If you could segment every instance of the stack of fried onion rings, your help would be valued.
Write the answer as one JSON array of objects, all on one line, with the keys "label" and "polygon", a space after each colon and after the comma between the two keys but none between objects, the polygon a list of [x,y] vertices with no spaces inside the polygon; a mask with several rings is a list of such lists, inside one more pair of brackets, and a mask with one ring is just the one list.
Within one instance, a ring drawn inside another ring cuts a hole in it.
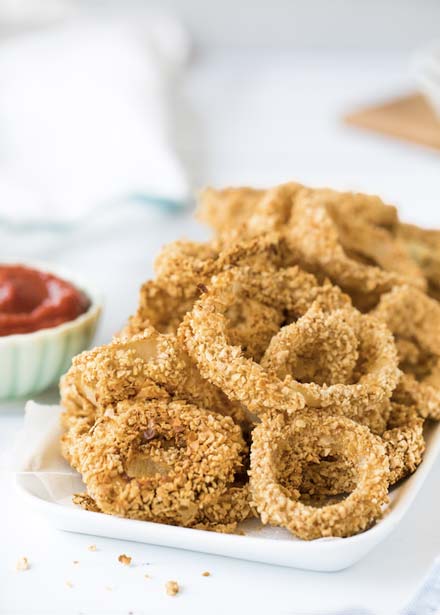
[{"label": "stack of fried onion rings", "polygon": [[[270,409],[282,410],[290,407],[293,399],[298,399],[297,403],[322,410],[327,414],[342,414],[370,426],[374,431],[382,432],[386,426],[388,402],[399,378],[396,352],[392,336],[388,329],[369,316],[361,314],[347,303],[347,298],[335,287],[328,285],[319,286],[315,278],[295,267],[276,271],[257,272],[250,268],[240,267],[222,273],[212,279],[211,286],[186,317],[179,330],[179,334],[204,377],[225,392],[231,400],[240,402],[259,417]],[[252,296],[269,305],[278,305],[290,319],[298,318],[292,324],[282,328],[272,339],[260,364],[245,356],[241,348],[227,338],[227,310],[244,296]],[[305,365],[301,348],[294,344],[299,340],[309,364],[320,351],[321,341],[318,331],[325,334],[325,328],[337,321],[347,338],[339,340],[345,348],[337,348],[330,343],[324,348],[322,356],[325,365],[330,365],[338,355],[344,354],[342,369],[337,370],[344,375],[343,381],[334,383],[303,382],[287,370],[296,350],[301,355],[301,366]]]},{"label": "stack of fried onion rings", "polygon": [[396,209],[373,196],[308,188],[293,182],[267,190],[243,189],[205,190],[198,216],[213,227],[217,236],[209,242],[177,241],[164,247],[155,262],[156,277],[142,285],[138,309],[112,342],[77,356],[61,383],[63,437],[61,443],[63,455],[81,474],[88,490],[73,500],[90,511],[229,533],[250,516],[258,515],[263,523],[282,526],[301,539],[348,536],[366,530],[381,517],[387,504],[389,488],[415,471],[424,456],[424,424],[440,419],[440,306],[436,303],[440,254],[439,233],[401,224]]}]

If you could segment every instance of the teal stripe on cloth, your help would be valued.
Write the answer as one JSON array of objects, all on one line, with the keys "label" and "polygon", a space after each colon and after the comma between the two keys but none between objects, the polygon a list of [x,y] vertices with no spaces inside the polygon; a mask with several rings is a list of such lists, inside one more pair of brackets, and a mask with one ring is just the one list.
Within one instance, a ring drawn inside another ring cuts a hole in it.
[{"label": "teal stripe on cloth", "polygon": [[91,222],[99,215],[120,209],[128,204],[140,206],[141,208],[152,207],[165,213],[172,214],[184,211],[189,204],[189,201],[172,199],[152,194],[140,193],[134,192],[120,199],[115,200],[111,202],[101,203],[85,214],[74,220],[64,222],[60,221],[41,220],[27,221],[17,221],[11,220],[4,216],[0,216],[0,227],[10,231],[19,232],[54,232],[58,233],[74,231]]}]

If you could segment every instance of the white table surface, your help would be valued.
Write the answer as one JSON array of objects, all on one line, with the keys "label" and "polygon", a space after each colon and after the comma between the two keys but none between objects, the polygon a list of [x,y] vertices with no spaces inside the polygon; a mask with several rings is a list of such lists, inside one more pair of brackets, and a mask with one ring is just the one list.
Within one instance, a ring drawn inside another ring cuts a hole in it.
[{"label": "white table surface", "polygon": [[[398,531],[357,565],[340,573],[315,573],[145,545],[57,532],[16,500],[9,476],[1,475],[0,538],[0,614],[74,614],[221,613],[326,614],[343,609],[366,608],[379,615],[396,613],[414,592],[440,548],[438,513],[440,502],[440,459]],[[181,91],[176,92],[176,142],[194,181],[194,185],[246,183],[265,185],[290,179],[374,192],[399,205],[406,219],[440,226],[440,157],[437,153],[345,128],[338,119],[343,112],[358,103],[408,89],[411,85],[405,74],[406,58],[396,56],[327,54],[321,55],[220,50],[198,57]],[[182,236],[201,238],[208,232],[193,221],[190,214],[152,221],[145,216],[127,211],[127,220],[116,228],[94,226],[84,232],[55,241],[30,242],[24,238],[14,240],[15,255],[29,255],[31,245],[34,256],[54,261],[88,276],[105,295],[106,309],[96,341],[103,343],[135,308],[138,285],[151,274],[153,257],[163,243]],[[0,405],[0,448],[6,448],[22,423],[22,403]],[[175,599],[165,595],[164,583],[173,578],[183,587]],[[29,558],[30,570],[20,573],[15,571],[16,560],[23,555]],[[116,559],[123,552],[133,557],[132,567],[123,567]],[[200,576],[205,570],[212,572],[210,577]],[[96,553],[86,549],[96,543]]]}]

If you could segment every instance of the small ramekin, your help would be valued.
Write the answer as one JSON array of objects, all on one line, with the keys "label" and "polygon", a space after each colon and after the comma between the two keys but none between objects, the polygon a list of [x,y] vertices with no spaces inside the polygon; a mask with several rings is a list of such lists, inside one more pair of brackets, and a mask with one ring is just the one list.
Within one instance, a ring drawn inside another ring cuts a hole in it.
[{"label": "small ramekin", "polygon": [[95,332],[102,308],[101,300],[97,293],[86,283],[77,277],[59,268],[41,262],[1,259],[0,264],[20,264],[53,274],[70,282],[85,293],[91,302],[89,309],[77,318],[52,328],[43,329],[30,333],[0,336],[0,400],[5,401],[29,396],[40,392],[57,383],[61,375],[67,371],[74,356],[89,347]]}]

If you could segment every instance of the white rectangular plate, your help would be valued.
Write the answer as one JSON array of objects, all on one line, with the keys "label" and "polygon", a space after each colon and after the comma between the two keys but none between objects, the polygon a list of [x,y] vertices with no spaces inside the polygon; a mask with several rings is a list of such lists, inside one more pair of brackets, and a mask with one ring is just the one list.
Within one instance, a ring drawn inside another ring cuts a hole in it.
[{"label": "white rectangular plate", "polygon": [[[414,474],[392,491],[390,505],[383,519],[367,531],[349,538],[332,538],[309,541],[298,540],[282,528],[263,527],[257,520],[245,522],[241,527],[245,535],[230,535],[127,519],[83,510],[71,504],[71,494],[85,489],[78,475],[70,477],[69,494],[56,502],[46,488],[44,479],[33,473],[16,474],[16,485],[19,496],[25,500],[25,504],[44,515],[54,527],[68,531],[135,541],[255,561],[319,571],[335,571],[343,569],[357,562],[394,530],[410,506],[430,471],[437,455],[440,451],[440,424],[430,424],[426,429],[427,447],[423,462]],[[62,478],[65,489],[66,477]]]}]

